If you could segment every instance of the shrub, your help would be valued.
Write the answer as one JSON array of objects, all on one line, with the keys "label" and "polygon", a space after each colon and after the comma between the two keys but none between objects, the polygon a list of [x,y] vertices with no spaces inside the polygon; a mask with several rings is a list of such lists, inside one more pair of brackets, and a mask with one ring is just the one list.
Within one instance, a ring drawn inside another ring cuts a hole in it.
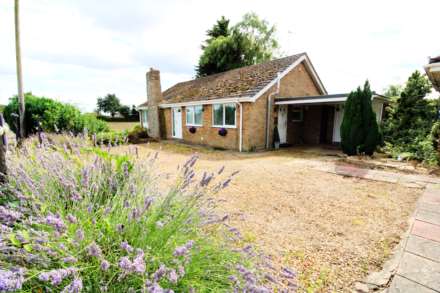
[{"label": "shrub", "polygon": [[128,141],[131,143],[138,143],[145,139],[149,138],[147,130],[139,125],[136,125],[132,130],[128,132]]},{"label": "shrub", "polygon": [[103,132],[97,133],[95,139],[97,144],[104,144],[108,145],[109,144],[113,145],[117,145],[128,142],[127,141],[127,131],[111,131],[107,132]]},{"label": "shrub", "polygon": [[381,136],[374,112],[371,105],[372,93],[368,82],[367,80],[362,90],[359,86],[356,91],[350,93],[345,105],[344,116],[341,126],[341,144],[343,152],[349,155],[363,154],[372,155],[381,141]]},{"label": "shrub", "polygon": [[[0,276],[3,291],[22,290],[28,292],[78,292],[82,290],[90,292],[198,292],[269,292],[268,288],[261,288],[261,278],[253,252],[248,248],[243,249],[249,254],[235,250],[227,238],[236,238],[233,230],[228,231],[222,228],[224,220],[206,209],[214,203],[208,194],[219,191],[229,183],[233,174],[222,180],[211,174],[206,173],[195,183],[193,167],[197,158],[192,156],[180,169],[180,174],[172,186],[160,192],[156,185],[157,176],[154,165],[157,155],[138,162],[130,154],[114,155],[102,150],[84,146],[70,149],[45,142],[36,148],[36,140],[30,140],[9,158],[10,172],[8,185],[2,189],[2,200],[7,199],[0,208],[1,227]],[[291,281],[295,274],[285,268],[282,274]]]},{"label": "shrub", "polygon": [[[108,127],[106,123],[97,119],[92,115],[84,115],[75,107],[71,105],[62,103],[48,98],[35,96],[30,93],[25,93],[25,105],[26,109],[25,118],[26,134],[34,134],[41,127],[45,132],[66,131],[71,131],[75,133],[81,133],[86,127],[90,132],[97,133],[103,131],[107,131]],[[14,113],[18,113],[18,102],[17,97],[13,97],[5,108],[4,113],[5,119],[13,131],[16,131],[16,120],[12,114]]]}]

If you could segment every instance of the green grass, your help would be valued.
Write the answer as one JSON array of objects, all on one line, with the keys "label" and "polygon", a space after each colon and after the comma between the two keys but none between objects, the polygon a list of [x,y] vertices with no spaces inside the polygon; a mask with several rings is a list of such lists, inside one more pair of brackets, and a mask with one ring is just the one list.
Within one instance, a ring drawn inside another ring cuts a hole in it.
[{"label": "green grass", "polygon": [[126,130],[128,131],[132,129],[137,125],[140,125],[140,122],[107,122],[111,130],[116,131],[122,131]]}]

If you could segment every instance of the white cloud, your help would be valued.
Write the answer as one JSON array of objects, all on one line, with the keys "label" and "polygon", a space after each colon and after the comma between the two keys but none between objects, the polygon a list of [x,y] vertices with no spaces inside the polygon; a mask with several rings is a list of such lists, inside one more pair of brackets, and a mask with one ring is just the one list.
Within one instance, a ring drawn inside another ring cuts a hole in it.
[{"label": "white cloud", "polygon": [[[380,91],[389,84],[404,82],[413,70],[421,70],[429,55],[440,54],[440,43],[438,39],[436,11],[440,11],[440,2],[436,0],[412,1],[355,1],[343,0],[327,1],[323,0],[299,1],[228,0],[217,2],[197,0],[183,1],[164,0],[160,1],[80,0],[42,0],[38,1],[21,1],[23,66],[25,90],[71,102],[86,110],[93,110],[97,97],[114,92],[127,104],[139,104],[145,100],[145,73],[150,66],[162,71],[162,85],[164,89],[179,81],[192,78],[206,30],[223,14],[236,23],[245,12],[253,11],[277,26],[283,52],[290,54],[307,51],[329,92],[346,92],[361,84],[368,78],[375,90]],[[16,93],[13,14],[13,1],[1,1],[0,9],[0,103],[6,103],[8,98]]]}]

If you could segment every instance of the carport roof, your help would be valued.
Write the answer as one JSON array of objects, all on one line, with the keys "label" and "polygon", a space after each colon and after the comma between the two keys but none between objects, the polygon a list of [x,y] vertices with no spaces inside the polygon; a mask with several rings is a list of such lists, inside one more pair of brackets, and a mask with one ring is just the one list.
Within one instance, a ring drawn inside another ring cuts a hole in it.
[{"label": "carport roof", "polygon": [[[275,104],[279,105],[288,104],[304,105],[309,104],[314,104],[343,103],[347,100],[349,93],[344,93],[342,94],[321,95],[315,96],[289,97],[279,97],[275,99]],[[385,101],[387,100],[387,97],[377,94],[373,92],[373,99],[379,99]]]}]

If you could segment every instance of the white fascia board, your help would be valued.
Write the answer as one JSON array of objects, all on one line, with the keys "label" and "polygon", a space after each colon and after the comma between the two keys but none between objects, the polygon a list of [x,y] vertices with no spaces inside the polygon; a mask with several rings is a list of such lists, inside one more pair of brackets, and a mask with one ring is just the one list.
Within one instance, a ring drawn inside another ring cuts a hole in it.
[{"label": "white fascia board", "polygon": [[252,102],[251,97],[241,97],[237,98],[224,98],[220,99],[204,100],[187,102],[168,104],[160,104],[159,107],[162,108],[169,108],[186,106],[205,105],[219,104],[243,102]]},{"label": "white fascia board", "polygon": [[301,99],[297,100],[279,101],[275,102],[276,105],[280,105],[299,104],[317,104],[322,103],[341,102],[345,102],[347,99],[347,97],[342,97],[338,98],[333,98],[313,99]]},{"label": "white fascia board", "polygon": [[439,72],[440,70],[440,63],[431,63],[433,64],[429,64],[425,66],[425,70],[428,70],[432,72]]},{"label": "white fascia board", "polygon": [[136,107],[136,110],[148,110],[148,107],[146,106],[142,106],[140,107]]},{"label": "white fascia board", "polygon": [[278,82],[278,78],[280,80],[296,67],[304,61],[305,61],[306,67],[311,74],[313,79],[316,83],[320,89],[323,94],[327,94],[327,92],[312,65],[307,55],[304,55],[301,57],[289,66],[289,67],[279,74],[279,76],[273,80],[256,94],[252,97],[252,102],[254,102],[265,93]]}]

